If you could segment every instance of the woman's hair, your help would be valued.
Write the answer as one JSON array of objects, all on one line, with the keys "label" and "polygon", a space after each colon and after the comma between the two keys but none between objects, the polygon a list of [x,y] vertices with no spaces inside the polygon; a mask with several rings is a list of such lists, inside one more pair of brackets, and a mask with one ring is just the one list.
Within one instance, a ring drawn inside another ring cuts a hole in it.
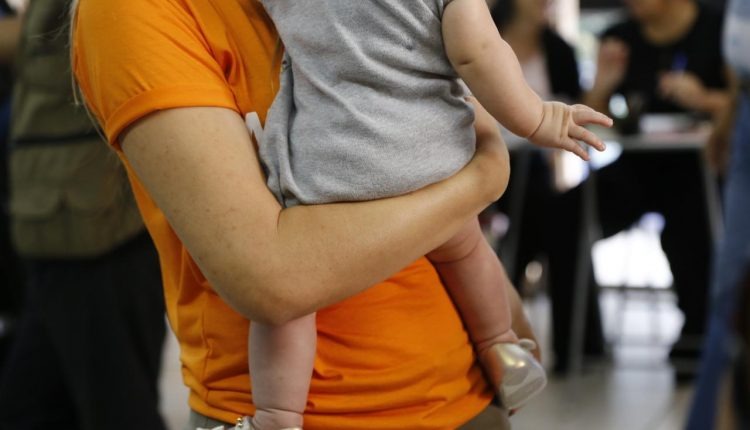
[{"label": "woman's hair", "polygon": [[515,2],[518,0],[498,0],[493,7],[491,11],[491,15],[494,22],[496,26],[500,29],[514,19],[516,14],[516,6]]},{"label": "woman's hair", "polygon": [[[69,51],[71,68],[72,70],[73,58],[73,36],[75,28],[76,14],[78,4],[78,0],[71,0],[69,13],[68,26],[68,40],[70,52]],[[71,70],[71,82],[73,89],[73,94],[75,103],[81,103],[80,96],[80,91],[76,81],[74,73],[73,74]]]},{"label": "woman's hair", "polygon": [[[69,20],[70,18],[70,31],[71,37],[73,32],[73,27],[75,20],[75,15],[77,8],[78,4],[78,0],[71,0],[70,5]],[[72,40],[72,36],[71,39],[69,40]]]},{"label": "woman's hair", "polygon": [[[107,137],[98,122],[89,108],[84,98],[73,71],[73,31],[75,30],[76,12],[78,9],[78,0],[71,0],[70,5],[70,12],[67,25],[69,50],[68,54],[70,59],[70,84],[73,95],[73,101],[76,105],[81,107],[89,118],[97,133],[103,142],[108,142]],[[120,161],[114,151],[110,151],[108,162],[112,163],[112,169],[110,169],[111,174],[103,180],[113,182],[118,180],[118,170],[114,167],[119,165]],[[119,193],[129,192],[126,188],[118,189]],[[65,31],[64,27],[61,31]],[[100,162],[101,160],[94,159]]]}]

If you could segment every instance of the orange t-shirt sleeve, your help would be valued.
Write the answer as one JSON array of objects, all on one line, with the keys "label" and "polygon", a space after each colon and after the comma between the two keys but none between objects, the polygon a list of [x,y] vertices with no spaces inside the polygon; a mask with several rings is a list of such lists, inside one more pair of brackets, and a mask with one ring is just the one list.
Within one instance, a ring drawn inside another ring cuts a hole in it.
[{"label": "orange t-shirt sleeve", "polygon": [[85,101],[101,125],[109,141],[117,147],[119,134],[132,123],[157,110],[181,107],[205,106],[222,107],[238,110],[236,103],[221,67],[213,56],[194,17],[180,0],[108,0],[104,6],[100,2],[81,0],[75,19],[76,30],[73,39],[73,68]]}]

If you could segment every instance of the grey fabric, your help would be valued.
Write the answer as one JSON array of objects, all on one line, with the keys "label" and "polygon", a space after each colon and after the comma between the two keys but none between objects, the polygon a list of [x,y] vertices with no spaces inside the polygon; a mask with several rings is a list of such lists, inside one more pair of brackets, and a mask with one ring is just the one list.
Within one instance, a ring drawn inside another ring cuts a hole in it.
[{"label": "grey fabric", "polygon": [[260,154],[268,174],[268,185],[285,206],[343,201],[369,200],[407,193],[452,175],[469,161],[474,151],[473,110],[465,100],[465,90],[444,53],[441,29],[445,0],[390,0],[368,1],[334,0],[262,0],[279,31],[286,50],[279,93],[269,112],[260,146]]}]

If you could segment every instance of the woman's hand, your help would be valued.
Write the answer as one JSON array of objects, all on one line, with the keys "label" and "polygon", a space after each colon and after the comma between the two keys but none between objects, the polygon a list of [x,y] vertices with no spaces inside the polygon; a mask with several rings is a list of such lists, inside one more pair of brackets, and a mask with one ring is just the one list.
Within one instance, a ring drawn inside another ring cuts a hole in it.
[{"label": "woman's hand", "polygon": [[670,72],[662,75],[659,80],[659,91],[662,97],[671,100],[676,104],[686,109],[694,111],[707,113],[717,116],[721,115],[730,105],[731,97],[730,93],[725,90],[707,88],[695,74],[690,72]]},{"label": "woman's hand", "polygon": [[715,118],[713,130],[705,148],[705,155],[709,165],[717,175],[723,176],[726,172],[729,162],[731,147],[731,143],[734,131],[739,99],[739,90],[735,75],[730,75],[730,93],[728,107],[720,112]]},{"label": "woman's hand", "polygon": [[602,41],[599,50],[597,62],[597,72],[594,84],[592,88],[586,95],[584,99],[584,103],[598,111],[604,112],[608,112],[609,99],[623,81],[625,77],[630,58],[629,49],[627,45],[621,41],[614,38],[609,38]]},{"label": "woman's hand", "polygon": [[705,110],[703,104],[707,94],[707,89],[698,78],[695,74],[688,72],[670,72],[662,75],[659,80],[659,90],[662,97],[672,100],[677,104],[687,109],[692,110],[701,111]]}]

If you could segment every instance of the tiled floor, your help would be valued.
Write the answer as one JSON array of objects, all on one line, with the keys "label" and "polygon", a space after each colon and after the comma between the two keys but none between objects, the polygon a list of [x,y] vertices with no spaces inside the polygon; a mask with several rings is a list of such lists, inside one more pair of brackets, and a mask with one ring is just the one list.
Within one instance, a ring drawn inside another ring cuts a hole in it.
[{"label": "tiled floor", "polygon": [[[545,391],[512,420],[515,430],[680,430],[691,398],[691,386],[674,386],[672,370],[667,362],[667,353],[682,323],[682,316],[674,304],[674,296],[669,292],[624,291],[605,289],[599,293],[606,337],[612,341],[610,357],[597,363],[588,363],[578,377],[551,379]],[[535,330],[542,338],[545,354],[549,358],[548,314],[549,304],[542,298],[527,305],[527,312],[531,315]]]},{"label": "tiled floor", "polygon": [[690,398],[690,389],[686,388],[674,389],[670,370],[666,368],[648,368],[614,369],[609,366],[588,370],[581,377],[562,380],[553,380],[544,392],[516,417],[513,418],[514,429],[521,430],[604,430],[680,430],[684,414]]},{"label": "tiled floor", "polygon": [[160,384],[161,396],[161,405],[162,414],[166,422],[168,430],[182,430],[187,420],[188,409],[187,404],[187,398],[188,392],[182,381],[179,364],[179,357],[178,344],[170,330],[168,338],[165,344]]}]

